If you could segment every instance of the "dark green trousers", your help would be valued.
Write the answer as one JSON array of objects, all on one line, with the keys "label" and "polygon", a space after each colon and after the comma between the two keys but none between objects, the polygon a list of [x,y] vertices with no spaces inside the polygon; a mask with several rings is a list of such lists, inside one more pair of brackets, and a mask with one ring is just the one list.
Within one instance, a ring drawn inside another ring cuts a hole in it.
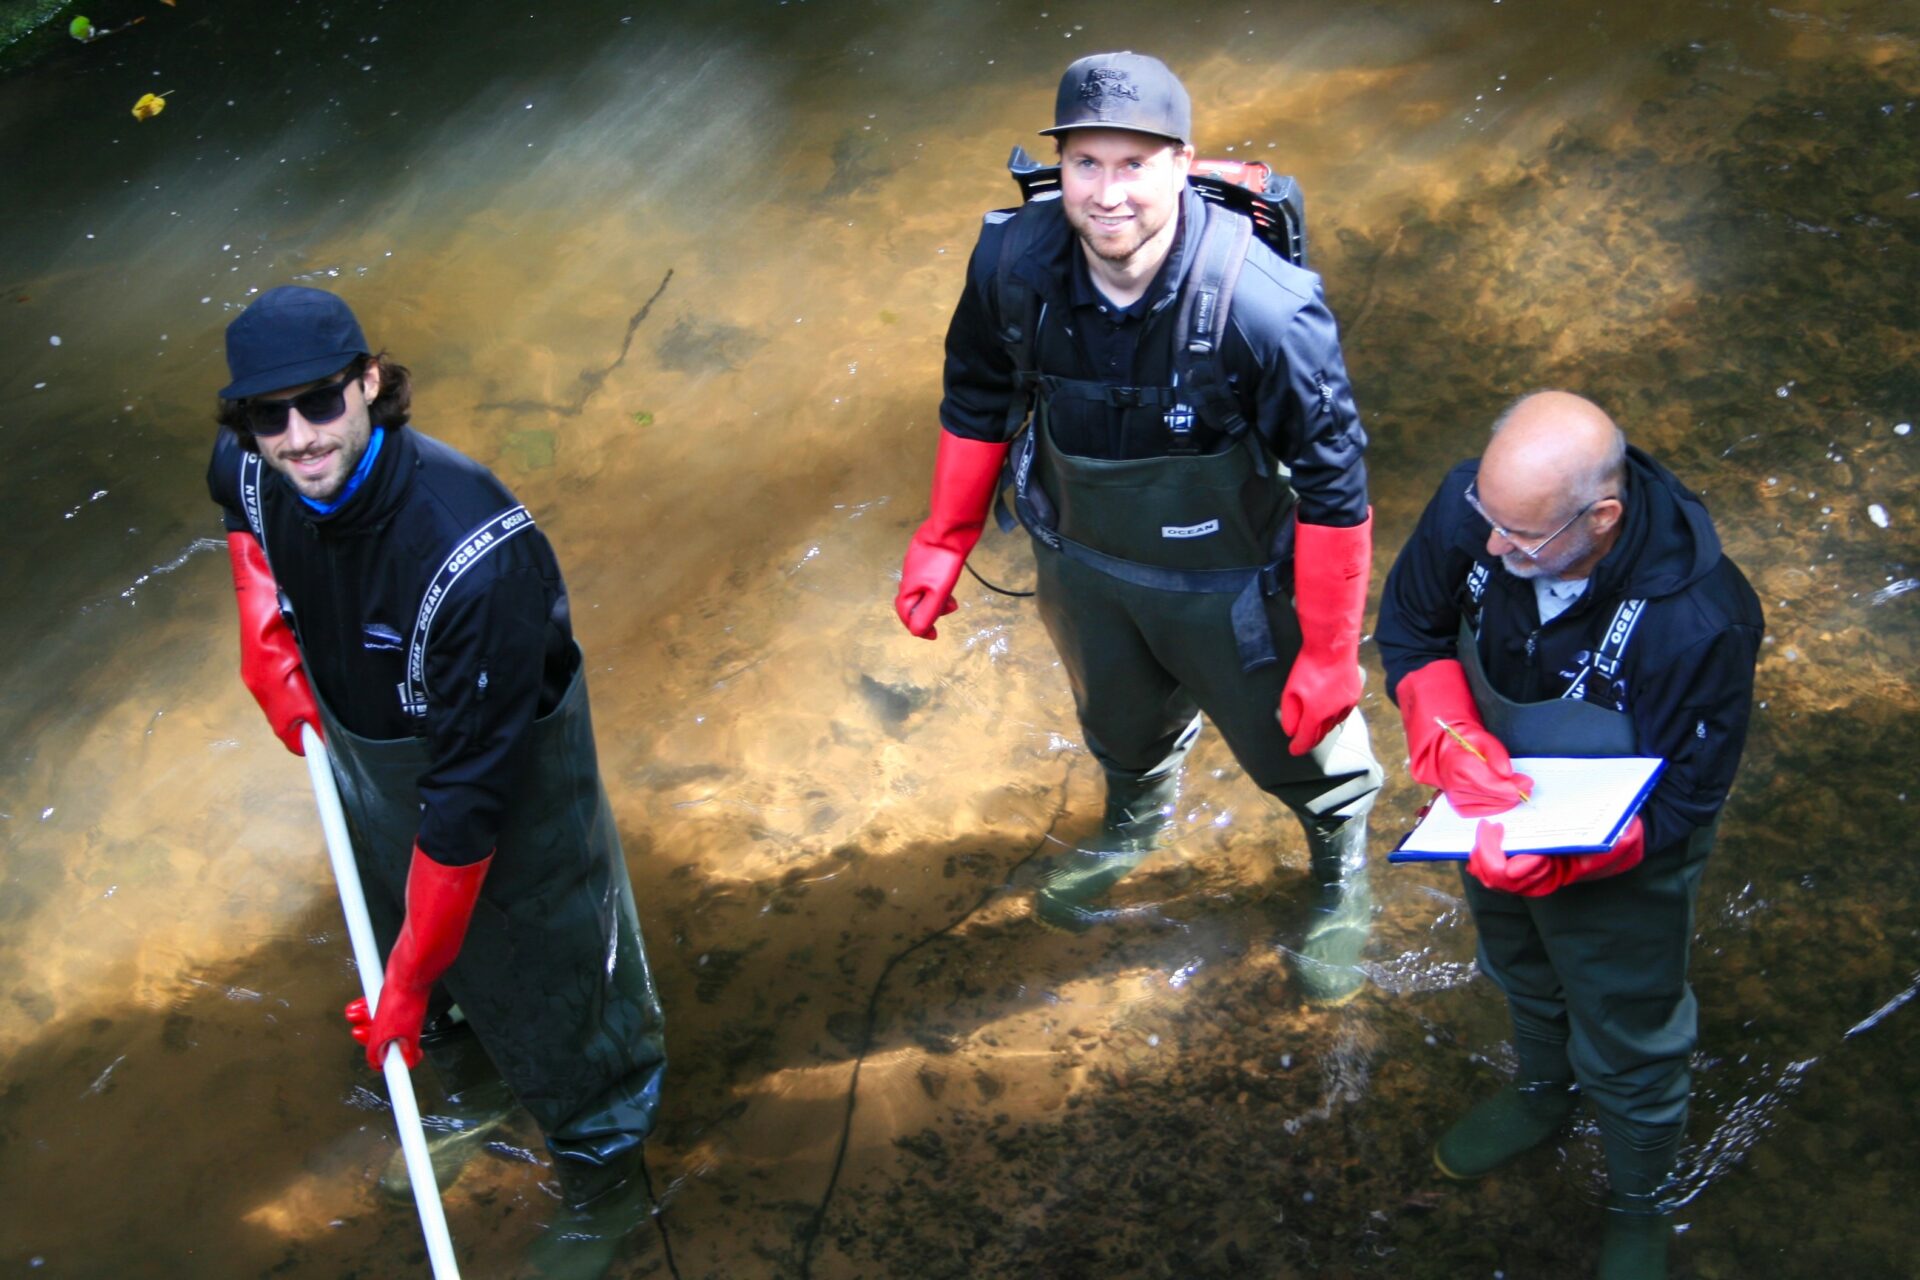
[{"label": "dark green trousers", "polygon": [[1462,868],[1462,883],[1479,932],[1478,967],[1506,993],[1517,1037],[1564,1048],[1576,1080],[1595,1106],[1604,1130],[1640,1137],[1684,1125],[1690,1088],[1688,1059],[1697,1039],[1697,1002],[1686,979],[1698,889],[1714,832],[1706,827],[1691,838],[1650,854],[1634,871],[1607,879],[1577,882],[1544,897],[1527,897],[1488,890]]},{"label": "dark green trousers", "polygon": [[[512,805],[458,957],[437,988],[429,1009],[435,1018],[456,1001],[486,1055],[539,1125],[553,1151],[599,1166],[615,1164],[641,1145],[653,1128],[666,1064],[662,1013],[645,950],[618,832],[598,771],[584,672],[578,669],[561,706],[535,723],[532,758]],[[326,736],[379,949],[388,956],[405,918],[405,892],[419,817],[418,778],[430,763],[420,739],[370,740],[356,736],[329,716]],[[472,1054],[435,1052],[436,1065],[448,1067],[451,1091],[476,1083]]]},{"label": "dark green trousers", "polygon": [[1310,836],[1323,842],[1348,819],[1364,818],[1383,779],[1358,712],[1307,756],[1293,756],[1275,717],[1281,693],[1300,643],[1299,625],[1287,600],[1276,598],[1267,605],[1280,662],[1243,674],[1231,622],[1232,595],[1168,592],[1132,585],[1072,559],[1035,540],[1038,608],[1069,678],[1088,748],[1110,775],[1138,779],[1177,765],[1182,736],[1201,712],[1220,731],[1240,765],[1261,789],[1281,800],[1300,817]]}]

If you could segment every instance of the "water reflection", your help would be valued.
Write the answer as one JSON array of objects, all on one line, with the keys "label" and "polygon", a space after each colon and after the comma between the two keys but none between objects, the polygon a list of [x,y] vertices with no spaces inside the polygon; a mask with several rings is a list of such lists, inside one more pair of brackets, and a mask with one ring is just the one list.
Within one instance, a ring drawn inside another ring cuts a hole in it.
[{"label": "water reflection", "polygon": [[[1116,918],[1084,937],[1045,931],[1030,915],[1036,863],[1097,823],[1100,793],[1049,645],[1026,605],[971,586],[937,646],[902,637],[886,608],[901,547],[922,509],[942,336],[978,211],[1012,198],[1000,166],[1074,53],[1126,45],[1163,52],[1193,89],[1206,140],[1296,172],[1370,429],[1380,543],[1398,545],[1449,459],[1472,453],[1495,407],[1523,388],[1560,382],[1593,394],[1707,497],[1769,609],[1760,715],[1702,898],[1694,977],[1704,1013],[1680,1262],[1703,1276],[1905,1272],[1917,869],[1903,850],[1914,743],[1914,359],[1920,30],[1900,5],[1636,5],[1573,15],[1508,5],[1198,6],[1126,19],[1086,6],[732,3],[690,9],[343,4],[179,15],[0,77],[8,236],[0,248],[0,458],[13,542],[4,564],[0,884],[1,1258],[73,1273],[396,1274],[418,1264],[415,1227],[372,1197],[391,1138],[336,1011],[353,987],[300,768],[277,754],[232,673],[231,603],[200,481],[222,324],[256,289],[302,277],[349,292],[370,332],[419,372],[421,425],[495,467],[540,515],[566,565],[594,684],[603,759],[672,1022],[675,1077],[654,1159],[678,1275],[1562,1275],[1583,1268],[1598,1160],[1589,1134],[1480,1189],[1439,1188],[1428,1174],[1430,1135],[1512,1064],[1503,1008],[1471,971],[1472,932],[1445,872],[1379,869],[1368,995],[1336,1012],[1301,1007],[1284,946],[1307,883],[1298,830],[1202,740],[1170,842],[1124,884]],[[523,1124],[452,1193],[449,1216],[472,1275],[501,1273],[553,1212]],[[1032,580],[1018,542],[989,540],[977,567],[1005,586]],[[1396,775],[1374,824],[1403,825],[1419,797]],[[1400,769],[1399,735],[1377,693],[1369,700],[1384,764]],[[155,85],[176,87],[164,117],[136,126],[126,108]],[[668,1268],[664,1242],[635,1256],[631,1275]]]}]

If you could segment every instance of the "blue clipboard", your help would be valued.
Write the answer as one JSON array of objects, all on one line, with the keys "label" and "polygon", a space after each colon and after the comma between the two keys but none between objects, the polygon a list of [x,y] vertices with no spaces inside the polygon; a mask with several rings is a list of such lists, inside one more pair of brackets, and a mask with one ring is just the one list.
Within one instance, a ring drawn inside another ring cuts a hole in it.
[{"label": "blue clipboard", "polygon": [[[1514,852],[1546,856],[1580,855],[1602,852],[1612,847],[1641,808],[1663,774],[1667,761],[1659,759],[1638,790],[1618,815],[1601,843],[1546,848],[1530,848]],[[1414,825],[1402,838],[1400,844],[1388,856],[1389,863],[1450,862],[1466,862],[1471,854],[1467,852],[1412,851],[1403,848],[1442,796],[1437,790],[1416,815]]]}]

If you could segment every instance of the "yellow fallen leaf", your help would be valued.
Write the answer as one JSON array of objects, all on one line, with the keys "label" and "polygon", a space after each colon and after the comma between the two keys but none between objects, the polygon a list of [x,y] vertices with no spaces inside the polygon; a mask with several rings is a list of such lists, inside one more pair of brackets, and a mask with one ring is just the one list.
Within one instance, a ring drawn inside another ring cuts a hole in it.
[{"label": "yellow fallen leaf", "polygon": [[177,7],[176,0],[161,0],[161,2],[169,7]]},{"label": "yellow fallen leaf", "polygon": [[133,117],[139,121],[145,121],[161,113],[166,106],[165,99],[152,93],[146,93],[138,100],[132,109]]}]

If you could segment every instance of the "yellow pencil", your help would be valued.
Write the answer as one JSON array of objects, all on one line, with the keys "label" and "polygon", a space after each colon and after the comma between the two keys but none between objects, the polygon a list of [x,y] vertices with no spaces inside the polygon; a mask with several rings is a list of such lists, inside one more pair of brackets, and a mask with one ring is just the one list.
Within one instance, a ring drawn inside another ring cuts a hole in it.
[{"label": "yellow pencil", "polygon": [[[1491,765],[1486,756],[1478,749],[1461,733],[1436,714],[1435,721],[1453,740],[1482,762]],[[1516,783],[1515,790],[1523,803],[1531,803],[1531,796]]]}]

